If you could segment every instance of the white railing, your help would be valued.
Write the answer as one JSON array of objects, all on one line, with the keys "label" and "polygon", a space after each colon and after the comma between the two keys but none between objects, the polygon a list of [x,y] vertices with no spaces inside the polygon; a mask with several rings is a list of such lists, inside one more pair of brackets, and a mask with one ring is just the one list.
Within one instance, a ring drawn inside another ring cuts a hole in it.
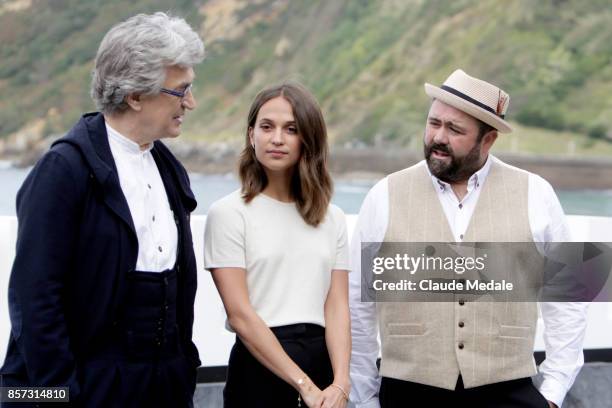
[{"label": "white railing", "polygon": [[[195,304],[195,317],[194,340],[199,349],[204,366],[215,366],[226,365],[230,350],[235,336],[224,329],[225,312],[209,273],[203,269],[203,234],[206,216],[193,216],[191,222],[194,246],[197,260],[199,284]],[[0,216],[0,363],[3,359],[10,329],[8,314],[7,293],[9,275],[14,255],[17,226],[16,216]],[[612,303],[592,303],[589,312],[589,325],[586,336],[585,345],[586,349],[612,348]],[[568,216],[570,227],[574,241],[612,242],[612,218],[579,216]],[[541,324],[539,324],[536,340],[536,350],[543,350],[544,346],[541,333]],[[348,217],[349,234],[353,229],[356,219],[354,215]]]}]

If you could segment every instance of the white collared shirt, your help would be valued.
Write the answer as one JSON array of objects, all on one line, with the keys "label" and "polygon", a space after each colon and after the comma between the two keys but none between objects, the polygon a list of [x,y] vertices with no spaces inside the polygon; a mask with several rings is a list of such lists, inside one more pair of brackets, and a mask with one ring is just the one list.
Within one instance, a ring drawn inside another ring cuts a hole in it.
[{"label": "white collared shirt", "polygon": [[153,142],[146,150],[141,150],[139,145],[122,135],[106,123],[107,134],[112,155],[114,159],[118,174],[121,188],[128,204],[138,240],[138,257],[135,269],[139,271],[158,272],[173,268],[176,262],[178,237],[177,228],[161,176],[151,152]]},{"label": "white collared shirt", "polygon": [[[387,228],[389,215],[388,177],[384,177],[370,190],[362,205],[351,243],[351,268],[353,272],[349,276],[352,341],[352,351],[350,371],[352,384],[351,399],[358,408],[380,408],[378,397],[380,378],[376,364],[379,352],[377,317],[375,303],[360,302],[361,258],[361,242],[383,242]],[[538,368],[545,378],[539,389],[543,396],[560,407],[584,362],[582,347],[586,328],[588,303],[546,302],[539,305],[545,328],[544,335],[546,359]],[[528,218],[534,241],[539,251],[544,255],[548,249],[548,242],[571,242],[568,228],[562,207],[550,184],[538,175],[528,173]],[[489,156],[484,166],[468,180],[467,194],[459,201],[450,185],[430,174],[432,182],[456,241],[461,241],[470,221],[483,186],[489,173],[494,157]]]}]

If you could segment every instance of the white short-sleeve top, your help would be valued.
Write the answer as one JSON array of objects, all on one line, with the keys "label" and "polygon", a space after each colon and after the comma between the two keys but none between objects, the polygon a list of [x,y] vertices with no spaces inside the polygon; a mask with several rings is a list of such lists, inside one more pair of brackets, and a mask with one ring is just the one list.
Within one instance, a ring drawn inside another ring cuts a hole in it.
[{"label": "white short-sleeve top", "polygon": [[260,193],[247,205],[238,190],[212,204],[207,217],[204,241],[204,261],[206,269],[233,267],[245,269],[250,302],[257,313],[269,327],[273,327],[299,323],[311,323],[325,326],[324,306],[330,286],[332,270],[349,270],[348,248],[346,222],[343,211],[335,205],[330,204],[323,222],[316,227],[308,225],[300,215],[294,203],[281,202]]}]

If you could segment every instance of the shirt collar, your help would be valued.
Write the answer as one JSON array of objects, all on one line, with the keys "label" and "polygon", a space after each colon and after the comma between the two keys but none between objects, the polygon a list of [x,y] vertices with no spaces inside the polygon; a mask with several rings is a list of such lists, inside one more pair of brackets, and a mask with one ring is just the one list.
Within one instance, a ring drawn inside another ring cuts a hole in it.
[{"label": "shirt collar", "polygon": [[[492,163],[492,156],[488,155],[487,159],[484,165],[476,172],[470,177],[468,181],[467,188],[468,192],[481,187],[485,181],[487,176],[489,173]],[[442,191],[446,191],[451,188],[450,184],[439,179],[433,175],[430,171],[428,166],[426,166],[428,173],[432,180],[434,187],[438,190]]]},{"label": "shirt collar", "polygon": [[136,155],[144,154],[149,152],[153,146],[153,143],[149,143],[148,147],[142,151],[138,144],[123,135],[109,125],[108,122],[105,122],[107,133],[110,139],[126,153]]}]

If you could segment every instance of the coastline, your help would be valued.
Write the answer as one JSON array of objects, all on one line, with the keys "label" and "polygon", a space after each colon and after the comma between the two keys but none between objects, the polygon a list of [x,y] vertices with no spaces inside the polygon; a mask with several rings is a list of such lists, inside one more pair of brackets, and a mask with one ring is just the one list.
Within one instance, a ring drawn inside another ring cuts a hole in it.
[{"label": "coastline", "polygon": [[[612,158],[602,157],[577,157],[509,154],[502,152],[492,152],[497,157],[509,164],[539,175],[548,181],[555,189],[572,190],[605,190],[612,189]],[[423,152],[398,149],[351,149],[337,148],[332,151],[330,162],[332,172],[343,174],[354,172],[364,172],[376,174],[383,176],[413,165],[423,159]]]},{"label": "coastline", "polygon": [[[554,188],[568,190],[605,190],[612,189],[612,158],[569,157],[557,156],[525,155],[507,154],[501,152],[493,154],[504,162],[539,175],[551,183]],[[422,151],[391,148],[350,148],[332,147],[329,161],[330,169],[335,179],[342,180],[375,182],[387,175],[417,163],[424,157]],[[227,149],[204,152],[196,152],[192,149],[177,148],[170,146],[189,171],[207,174],[221,174],[236,173],[236,165],[240,151]]]},{"label": "coastline", "polygon": [[[612,189],[612,158],[604,157],[587,157],[532,155],[520,155],[501,152],[493,152],[497,157],[509,164],[537,174],[549,181],[554,188],[568,190],[605,190]],[[351,148],[332,146],[329,161],[331,171],[335,179],[344,180],[374,182],[389,174],[412,165],[423,159],[423,152],[390,146],[388,148],[376,147]],[[215,143],[191,142],[179,139],[165,142],[190,172],[211,175],[225,175],[229,173],[236,174],[237,165],[240,149],[235,143]],[[5,151],[0,154],[0,168],[28,167],[33,165],[49,147],[53,139],[47,138],[33,146],[22,150]]]}]

